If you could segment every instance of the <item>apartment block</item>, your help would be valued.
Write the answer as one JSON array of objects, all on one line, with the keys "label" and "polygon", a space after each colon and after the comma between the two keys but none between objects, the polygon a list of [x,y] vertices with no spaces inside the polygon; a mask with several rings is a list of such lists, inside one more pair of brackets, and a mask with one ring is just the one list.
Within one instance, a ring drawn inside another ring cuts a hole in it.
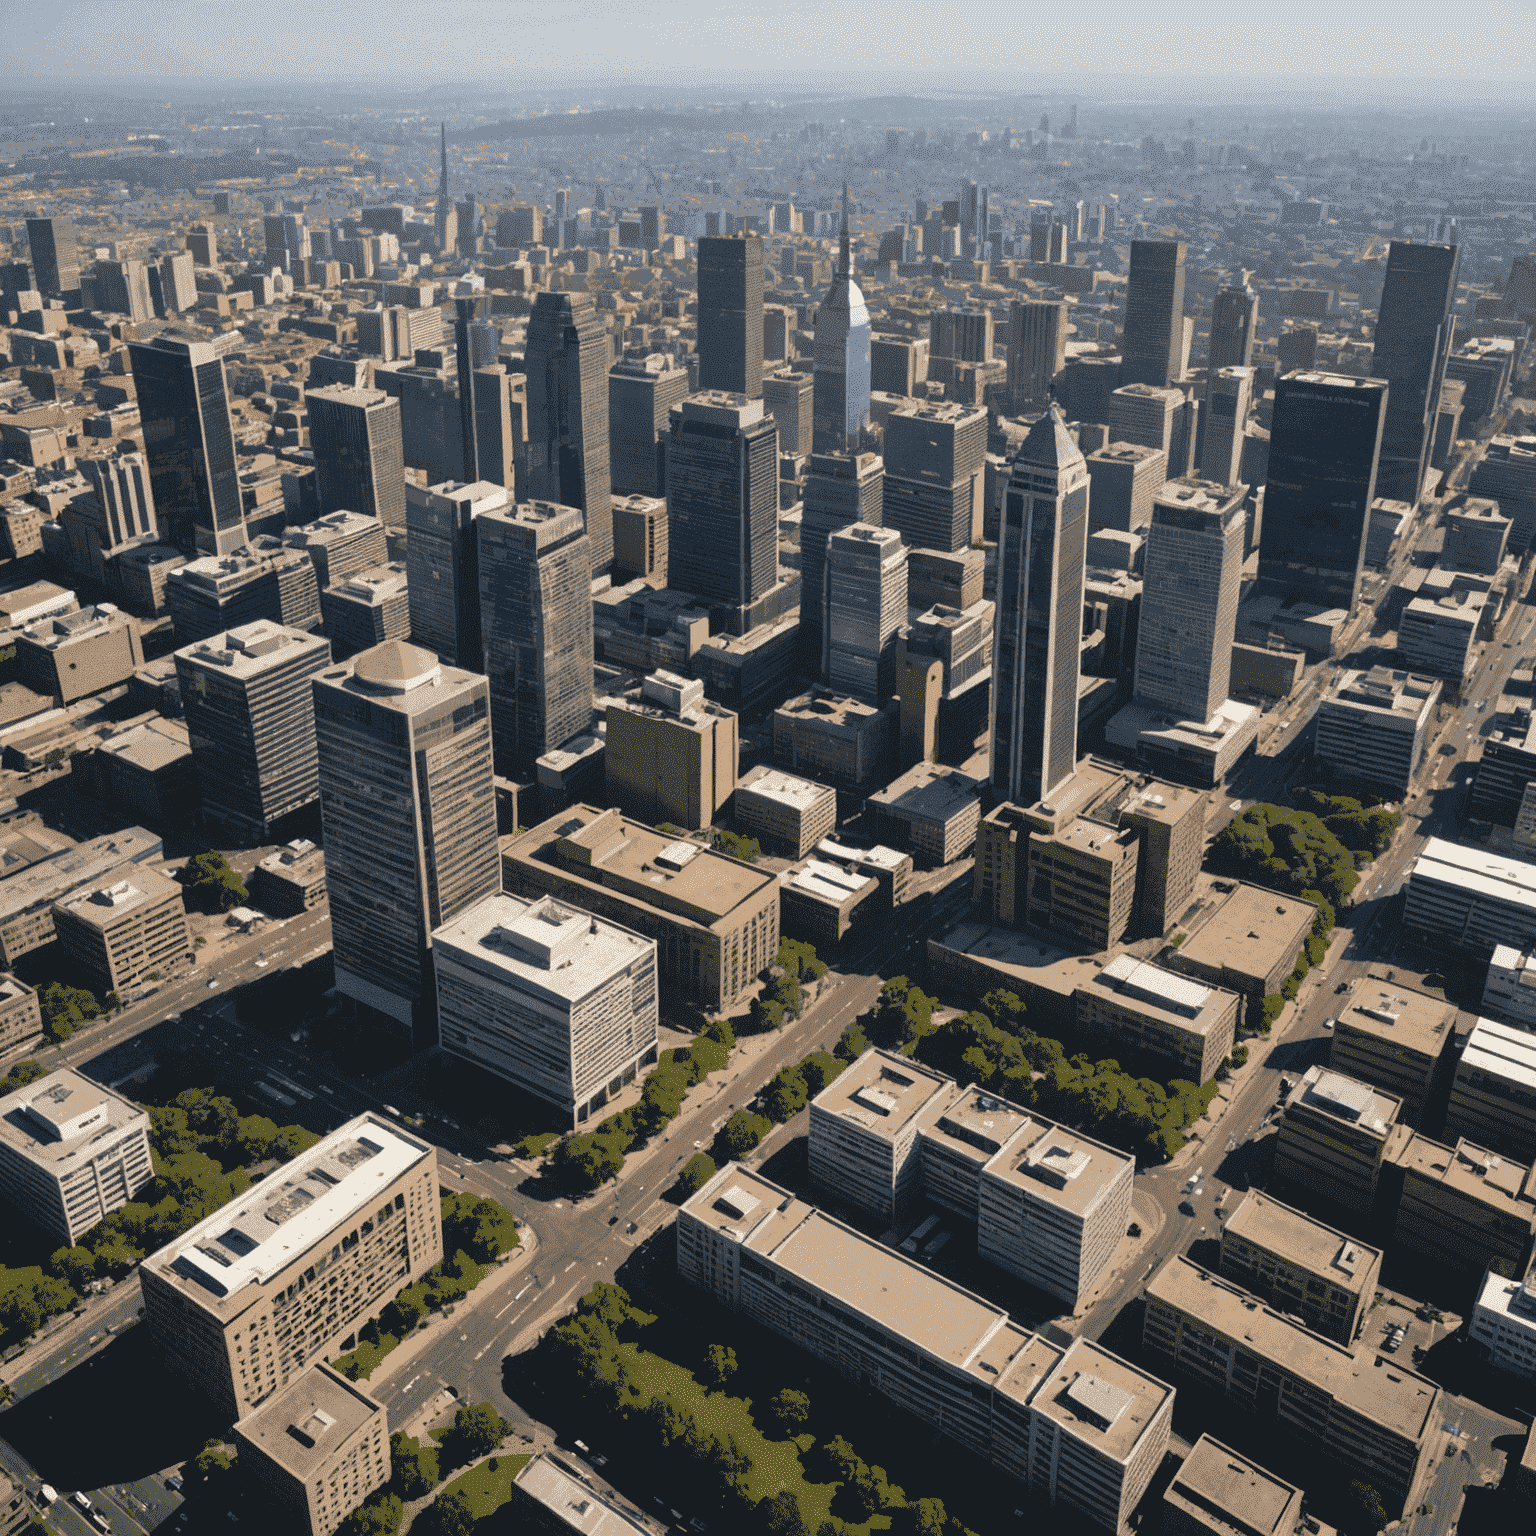
[{"label": "apartment block", "polygon": [[42,1039],[41,1013],[36,990],[14,976],[0,973],[0,1062],[24,1052]]},{"label": "apartment block", "polygon": [[922,1186],[922,1152],[918,1137],[920,1116],[934,1103],[947,1103],[957,1093],[954,1080],[913,1060],[870,1049],[811,1101],[807,1165],[812,1179],[849,1204],[893,1222],[916,1197]]},{"label": "apartment block", "polygon": [[1279,1311],[1299,1318],[1310,1330],[1349,1347],[1360,1334],[1380,1279],[1382,1252],[1309,1217],[1258,1190],[1250,1189],[1227,1218],[1221,1233],[1220,1275],[1254,1292]]},{"label": "apartment block", "polygon": [[158,1353],[228,1418],[241,1419],[302,1376],[309,1367],[336,1354],[403,1289],[443,1259],[436,1148],[370,1112],[352,1120],[143,1261],[139,1269],[146,1319]]},{"label": "apartment block", "polygon": [[1422,763],[1443,685],[1438,679],[1376,665],[1367,671],[1351,670],[1342,672],[1318,705],[1315,752],[1346,784],[1379,787],[1404,795]]},{"label": "apartment block", "polygon": [[726,1012],[741,1005],[759,973],[777,953],[779,942],[779,885],[775,875],[689,841],[679,841],[609,809],[576,804],[536,826],[503,839],[501,847],[504,887],[523,898],[549,894],[656,941],[660,983],[711,1012]]},{"label": "apartment block", "polygon": [[660,670],[645,678],[639,689],[607,698],[605,766],[607,798],[627,816],[649,825],[671,824],[692,831],[708,827],[735,790],[739,758],[739,724],[737,715],[705,698],[703,681]]},{"label": "apartment block", "polygon": [[1385,1148],[1400,1113],[1400,1100],[1369,1085],[1320,1066],[1310,1067],[1285,1104],[1275,1149],[1274,1172],[1277,1179],[1289,1181],[1359,1215],[1368,1215],[1375,1199]]},{"label": "apartment block", "polygon": [[1176,388],[1163,388],[1141,383],[1130,383],[1117,388],[1110,396],[1108,435],[1111,442],[1137,444],[1161,451],[1170,461],[1180,414],[1186,403],[1184,393]]},{"label": "apartment block", "polygon": [[1484,736],[1482,754],[1476,765],[1471,797],[1468,809],[1470,817],[1512,828],[1518,819],[1522,799],[1529,784],[1536,780],[1536,726],[1525,709],[1496,714],[1491,730]]},{"label": "apartment block", "polygon": [[780,876],[781,921],[784,933],[810,943],[825,953],[836,947],[858,923],[861,927],[887,908],[878,898],[881,884],[874,875],[819,857],[811,857]]},{"label": "apartment block", "polygon": [[1536,865],[1479,847],[1464,846],[1432,837],[1427,838],[1409,873],[1403,923],[1429,937],[1434,944],[1485,954],[1501,943],[1522,949],[1536,942]]},{"label": "apartment block", "polygon": [[1514,1025],[1525,1031],[1536,1031],[1536,949],[1519,950],[1510,946],[1496,946],[1490,963],[1480,1004],[1481,1013],[1497,1021]]},{"label": "apartment block", "polygon": [[144,657],[137,624],[129,615],[106,602],[41,620],[14,636],[16,676],[25,686],[63,706],[122,683],[143,665]]},{"label": "apartment block", "polygon": [[313,564],[306,552],[290,548],[271,538],[262,536],[230,554],[199,557],[169,572],[166,579],[165,597],[178,641],[185,644],[261,619],[295,628],[312,629],[320,622],[319,588]]},{"label": "apartment block", "polygon": [[372,1492],[388,1483],[391,1473],[388,1421],[384,1406],[324,1363],[319,1361],[237,1423],[232,1432],[242,1468],[282,1520],[284,1530],[315,1536],[330,1536]]},{"label": "apartment block", "polygon": [[1536,1034],[1482,1017],[1473,1028],[1463,1048],[1452,1086],[1443,1133],[1447,1140],[1465,1137],[1524,1163],[1536,1163]]},{"label": "apartment block", "polygon": [[1485,1273],[1474,1304],[1468,1330],[1470,1338],[1484,1351],[1489,1364],[1498,1369],[1528,1380],[1536,1379],[1536,1262],[1523,1270],[1523,1278],[1510,1279],[1489,1270]]},{"label": "apartment block", "polygon": [[295,839],[259,861],[252,873],[249,882],[252,898],[270,913],[283,917],[299,915],[320,905],[327,897],[324,851],[307,839]]},{"label": "apartment block", "polygon": [[1178,1255],[1167,1261],[1147,1285],[1143,1344],[1169,1358],[1180,1371],[1219,1391],[1239,1407],[1274,1421],[1344,1469],[1345,1475],[1372,1483],[1392,1511],[1411,1505],[1430,1473],[1441,1443],[1444,1414],[1441,1391],[1433,1382],[1388,1357],[1362,1358],[1268,1306],[1250,1292]]},{"label": "apartment block", "polygon": [[977,1221],[981,1210],[983,1173],[990,1161],[1032,1123],[1031,1112],[972,1085],[956,1093],[935,1096],[924,1109],[919,1127],[923,1197],[970,1221]]},{"label": "apartment block", "polygon": [[440,1045],[472,1068],[491,1073],[556,1106],[578,1128],[657,1058],[658,991],[655,941],[546,895],[530,901],[502,892],[488,897],[433,933]]},{"label": "apartment block", "polygon": [[1073,994],[1077,1031],[1104,1044],[1113,1058],[1128,1050],[1157,1057],[1169,1077],[1181,1077],[1197,1083],[1209,1082],[1232,1051],[1242,998],[1230,990],[1209,986],[1125,952],[1099,967]]},{"label": "apartment block", "polygon": [[1132,917],[1137,884],[1140,839],[1135,828],[1124,828],[1079,816],[1055,832],[1031,835],[1027,850],[1027,904],[1022,917],[1029,925],[1068,935],[1090,948],[1100,950],[1111,948],[1125,936]]},{"label": "apartment block", "polygon": [[1205,1433],[1193,1446],[1163,1496],[1161,1529],[1167,1536],[1316,1536],[1332,1530],[1306,1518],[1304,1492]]},{"label": "apartment block", "polygon": [[1387,1156],[1400,1184],[1393,1237],[1399,1250],[1407,1250],[1456,1271],[1478,1270],[1492,1258],[1503,1258],[1514,1270],[1521,1270],[1529,1256],[1533,1221],[1536,1217],[1536,1172],[1527,1162],[1517,1162],[1461,1137],[1452,1147],[1415,1133],[1396,1136]]},{"label": "apartment block", "polygon": [[734,821],[740,831],[794,860],[803,859],[825,838],[834,833],[837,816],[836,793],[831,787],[759,764],[738,781],[735,792]]},{"label": "apartment block", "polygon": [[1437,1078],[1449,1063],[1455,1034],[1456,1008],[1439,997],[1415,991],[1368,973],[1354,983],[1347,1004],[1339,1011],[1331,1044],[1329,1064],[1332,1069],[1395,1095],[1401,1100],[1401,1122],[1418,1127]]},{"label": "apartment block", "polygon": [[99,999],[116,992],[120,997],[158,970],[163,973],[192,952],[180,885],[153,869],[142,866],[110,885],[70,895],[55,903],[53,915],[56,932],[69,960],[85,976]]},{"label": "apartment block", "polygon": [[1487,594],[1461,588],[1441,597],[1415,597],[1403,607],[1398,629],[1398,650],[1407,669],[1447,679],[1459,687],[1474,666],[1473,648],[1482,627],[1492,619]]},{"label": "apartment block", "polygon": [[921,761],[865,801],[871,834],[887,843],[909,850],[915,858],[934,868],[957,861],[971,850],[976,840],[984,782],[946,766]]},{"label": "apartment block", "polygon": [[72,1246],[107,1216],[123,1207],[154,1178],[149,1145],[150,1118],[137,1105],[66,1066],[0,1099],[0,1197],[63,1246]]},{"label": "apartment block", "polygon": [[175,653],[178,682],[205,810],[219,821],[260,843],[274,823],[318,799],[319,773],[312,681],[332,663],[327,639],[261,619],[189,645]]},{"label": "apartment block", "polygon": [[1171,1387],[1084,1339],[1062,1349],[1012,1323],[1006,1313],[816,1209],[754,1173],[732,1163],[685,1203],[677,1221],[678,1272],[724,1304],[844,1372],[874,1384],[884,1396],[1018,1481],[1049,1506],[1063,1505],[1107,1533],[1124,1533],[1167,1448],[1174,1394]]},{"label": "apartment block", "polygon": [[851,791],[886,782],[895,746],[898,707],[890,703],[880,708],[818,689],[785,702],[773,712],[773,749],[775,761],[781,766]]}]

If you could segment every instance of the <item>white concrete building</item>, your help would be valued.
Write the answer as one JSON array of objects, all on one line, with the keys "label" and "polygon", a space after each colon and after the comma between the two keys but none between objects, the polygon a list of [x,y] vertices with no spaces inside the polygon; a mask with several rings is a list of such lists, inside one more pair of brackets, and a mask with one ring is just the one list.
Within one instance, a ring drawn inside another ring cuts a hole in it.
[{"label": "white concrete building", "polygon": [[1317,712],[1315,755],[1351,783],[1382,786],[1405,794],[1424,753],[1443,684],[1437,679],[1379,666],[1366,671],[1344,671],[1322,699]]},{"label": "white concrete building", "polygon": [[1472,650],[1488,599],[1485,593],[1459,590],[1441,598],[1415,598],[1404,607],[1398,630],[1398,649],[1408,669],[1450,679],[1459,685],[1468,673],[1472,658]]},{"label": "white concrete building", "polygon": [[1499,943],[1523,949],[1536,942],[1536,863],[1431,837],[1427,839],[1411,870],[1406,889],[1405,925],[1434,937],[1437,943],[1488,954]]},{"label": "white concrete building", "polygon": [[1489,966],[1481,1003],[1481,1012],[1522,1029],[1536,1031],[1536,948],[1528,946],[1522,949],[1500,944],[1496,946]]},{"label": "white concrete building", "polygon": [[1497,1368],[1529,1380],[1536,1379],[1536,1260],[1521,1280],[1507,1278],[1486,1270],[1468,1328],[1472,1339],[1486,1351],[1489,1363]]}]

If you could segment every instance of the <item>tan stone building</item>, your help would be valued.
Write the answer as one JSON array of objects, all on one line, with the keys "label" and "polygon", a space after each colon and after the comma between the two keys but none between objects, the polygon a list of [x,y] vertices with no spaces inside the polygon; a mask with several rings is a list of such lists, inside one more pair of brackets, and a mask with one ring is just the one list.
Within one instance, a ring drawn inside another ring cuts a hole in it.
[{"label": "tan stone building", "polygon": [[391,1470],[387,1416],[384,1406],[324,1363],[316,1363],[238,1422],[232,1430],[243,1471],[252,1478],[281,1517],[283,1531],[329,1536],[368,1495],[389,1481]]},{"label": "tan stone building", "polygon": [[736,788],[739,756],[738,716],[705,698],[703,682],[662,671],[646,677],[638,691],[607,700],[605,764],[607,798],[629,816],[650,826],[668,822],[691,832],[709,826]]},{"label": "tan stone building", "polygon": [[1330,1050],[1330,1068],[1400,1097],[1402,1122],[1417,1127],[1438,1076],[1450,1059],[1457,1009],[1442,998],[1421,993],[1370,974],[1356,981],[1337,1017]]},{"label": "tan stone building", "polygon": [[1238,994],[1185,977],[1126,952],[1114,957],[1091,975],[1074,993],[1077,1031],[1105,1043],[1111,1056],[1126,1048],[1156,1056],[1169,1067],[1169,1074],[1203,1084],[1209,1081],[1232,1051],[1241,1003]]},{"label": "tan stone building", "polygon": [[1456,1270],[1479,1271],[1495,1257],[1506,1260],[1518,1274],[1529,1253],[1536,1208],[1536,1170],[1460,1138],[1454,1148],[1402,1129],[1386,1152],[1387,1164],[1401,1178],[1393,1240],[1399,1246]]},{"label": "tan stone building", "polygon": [[41,1012],[36,990],[12,975],[0,973],[0,1062],[24,1052],[42,1039]]},{"label": "tan stone building", "polygon": [[161,973],[192,952],[180,885],[153,869],[139,866],[113,884],[67,897],[54,905],[54,925],[66,953],[89,979],[99,998],[115,992],[120,996],[157,970]]},{"label": "tan stone building", "polygon": [[1361,1216],[1368,1215],[1374,1203],[1385,1149],[1400,1110],[1397,1098],[1336,1072],[1316,1066],[1309,1069],[1285,1105],[1274,1155],[1274,1177],[1293,1183]]},{"label": "tan stone building", "polygon": [[1358,1336],[1380,1277],[1382,1252],[1314,1220],[1257,1190],[1249,1190],[1224,1224],[1221,1240],[1220,1274],[1258,1294],[1279,1310],[1299,1317],[1310,1329],[1347,1346]]},{"label": "tan stone building", "polygon": [[[1205,1433],[1197,1441],[1167,1489],[1162,1502],[1162,1530],[1165,1536],[1303,1536],[1304,1492]],[[1320,1536],[1323,1526],[1309,1536]]]},{"label": "tan stone building", "polygon": [[835,831],[837,815],[836,792],[831,787],[761,764],[753,768],[737,782],[733,816],[740,833],[757,837],[764,846],[797,860],[805,858],[818,843]]},{"label": "tan stone building", "polygon": [[239,1419],[299,1378],[312,1364],[343,1352],[360,1327],[443,1258],[436,1148],[371,1113],[360,1115],[143,1261],[139,1269],[146,1317],[156,1346],[167,1361],[226,1416]]},{"label": "tan stone building", "polygon": [[27,686],[62,706],[125,682],[145,663],[136,621],[113,606],[105,603],[38,621],[15,638],[17,676]]}]

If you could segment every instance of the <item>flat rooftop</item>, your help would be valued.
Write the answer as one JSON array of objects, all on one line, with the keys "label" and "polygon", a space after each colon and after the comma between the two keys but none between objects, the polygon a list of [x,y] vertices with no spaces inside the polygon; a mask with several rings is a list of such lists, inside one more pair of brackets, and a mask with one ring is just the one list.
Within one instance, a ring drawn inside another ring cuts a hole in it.
[{"label": "flat rooftop", "polygon": [[1485,1018],[1479,1018],[1471,1032],[1461,1055],[1461,1064],[1457,1071],[1477,1071],[1504,1079],[1526,1093],[1536,1090],[1536,1034]]},{"label": "flat rooftop", "polygon": [[1147,1427],[1174,1395],[1174,1388],[1088,1340],[1079,1339],[1070,1345],[1033,1400],[1035,1409],[1057,1422],[1070,1434],[1121,1464],[1128,1461]]},{"label": "flat rooftop", "polygon": [[72,917],[104,929],[131,913],[174,897],[180,901],[182,886],[155,869],[145,866],[137,866],[110,884],[96,887],[63,897],[56,904],[56,908],[68,912]]},{"label": "flat rooftop", "polygon": [[859,1057],[812,1101],[816,1110],[851,1121],[868,1133],[892,1141],[935,1102],[947,1102],[956,1090],[952,1079],[907,1058],[872,1048]]},{"label": "flat rooftop", "polygon": [[839,864],[812,856],[807,858],[798,868],[781,872],[779,879],[782,887],[815,900],[839,906],[862,893],[873,891],[879,883],[874,876],[859,875]]},{"label": "flat rooftop", "polygon": [[310,523],[286,528],[281,538],[285,544],[299,548],[328,545],[371,533],[376,530],[382,535],[383,526],[377,517],[348,510],[338,510],[323,515]]},{"label": "flat rooftop", "polygon": [[775,710],[775,717],[782,717],[835,727],[861,728],[868,725],[879,718],[884,711],[853,698],[823,693],[815,693],[801,696],[787,701]]},{"label": "flat rooftop", "polygon": [[1452,1148],[1415,1132],[1405,1144],[1395,1150],[1394,1157],[1402,1169],[1478,1203],[1500,1211],[1529,1227],[1536,1192],[1531,1189],[1532,1168],[1479,1147],[1464,1137]]},{"label": "flat rooftop", "polygon": [[1272,1309],[1246,1290],[1181,1256],[1173,1256],[1157,1272],[1146,1286],[1146,1294],[1194,1318],[1319,1390],[1383,1429],[1415,1442],[1440,1424],[1439,1389],[1433,1382],[1374,1349],[1362,1348],[1359,1355]]},{"label": "flat rooftop", "polygon": [[435,1154],[433,1147],[365,1112],[143,1261],[160,1277],[208,1311],[225,1318],[239,1312],[245,1287],[263,1283],[323,1240],[351,1216],[376,1204],[382,1190]]},{"label": "flat rooftop", "polygon": [[885,789],[870,795],[869,803],[918,821],[943,824],[980,803],[981,782],[951,767],[927,762],[918,764],[900,776]]},{"label": "flat rooftop", "polygon": [[297,882],[304,882],[325,874],[325,851],[308,840],[294,840],[278,849],[261,860],[258,867],[276,877]]},{"label": "flat rooftop", "polygon": [[381,603],[389,597],[406,591],[408,578],[405,563],[397,561],[352,574],[327,590],[334,596],[371,605]]},{"label": "flat rooftop", "polygon": [[1311,902],[1239,881],[1214,913],[1180,946],[1180,957],[1211,970],[1229,969],[1246,977],[1267,977],[1277,964],[1294,957],[1315,921],[1318,910]]},{"label": "flat rooftop", "polygon": [[650,1536],[649,1528],[596,1493],[582,1481],[563,1470],[551,1457],[540,1454],[534,1456],[515,1477],[516,1486],[525,1495],[540,1505],[558,1521],[585,1536]]},{"label": "flat rooftop", "polygon": [[1367,671],[1348,671],[1341,674],[1335,687],[1324,700],[1392,718],[1417,722],[1435,704],[1442,687],[1440,680],[1378,665]]},{"label": "flat rooftop", "polygon": [[1368,975],[1357,981],[1346,1006],[1338,1016],[1338,1026],[1423,1056],[1439,1057],[1453,1033],[1457,1009],[1440,998],[1401,987]]},{"label": "flat rooftop", "polygon": [[1384,1139],[1397,1118],[1401,1107],[1400,1099],[1340,1072],[1314,1065],[1305,1074],[1286,1107],[1286,1115],[1302,1107],[1340,1122],[1356,1126]]},{"label": "flat rooftop", "polygon": [[1021,983],[1045,989],[1067,1000],[1078,987],[1087,983],[1094,970],[1095,956],[1065,947],[1037,933],[963,920],[941,937],[928,941],[952,952],[977,960]]},{"label": "flat rooftop", "polygon": [[677,840],[646,825],[623,817],[617,810],[575,805],[534,828],[502,841],[504,861],[557,868],[565,877],[598,885],[707,925],[724,917],[777,881],[775,875],[689,841]]},{"label": "flat rooftop", "polygon": [[1292,1536],[1300,1511],[1304,1492],[1209,1436],[1202,1433],[1167,1490],[1164,1500],[1212,1531],[1231,1532],[1233,1536]]},{"label": "flat rooftop", "polygon": [[1085,984],[1094,992],[1117,996],[1140,1012],[1176,1025],[1179,1029],[1204,1036],[1227,1013],[1236,995],[1224,989],[1210,986],[1124,952],[1090,974]]},{"label": "flat rooftop", "polygon": [[919,1116],[920,1134],[980,1167],[1016,1137],[1031,1121],[1029,1111],[995,1095],[970,1086],[953,1099],[934,1098]]},{"label": "flat rooftop", "polygon": [[828,802],[835,803],[835,789],[765,765],[758,765],[737,783],[736,793],[739,798],[743,793],[781,805],[796,812],[803,813]]},{"label": "flat rooftop", "polygon": [[379,1402],[324,1363],[316,1363],[237,1423],[236,1432],[293,1477],[306,1483],[351,1435],[385,1410]]},{"label": "flat rooftop", "polygon": [[433,944],[493,970],[522,991],[532,991],[571,1005],[592,994],[637,961],[656,951],[654,943],[623,927],[583,911],[569,903],[547,896],[528,901],[504,891],[485,898],[433,933]]},{"label": "flat rooftop", "polygon": [[1137,466],[1155,457],[1163,457],[1163,450],[1143,444],[1116,441],[1087,455],[1086,462],[1090,465],[1110,463],[1121,463]]},{"label": "flat rooftop", "polygon": [[131,763],[140,769],[151,772],[172,766],[191,756],[188,726],[182,721],[155,717],[117,733],[101,742],[97,750]]},{"label": "flat rooftop", "polygon": [[149,1128],[145,1111],[116,1092],[66,1067],[0,1098],[0,1144],[56,1177],[63,1178],[90,1159],[96,1146],[138,1122]]},{"label": "flat rooftop", "polygon": [[1286,1262],[1346,1290],[1358,1291],[1367,1273],[1373,1273],[1373,1261],[1380,1259],[1382,1252],[1305,1215],[1259,1191],[1250,1189],[1227,1219],[1224,1231],[1251,1243]]},{"label": "flat rooftop", "polygon": [[485,676],[442,663],[433,652],[400,640],[387,640],[318,675],[314,682],[347,694],[366,698],[371,706],[409,716],[442,707],[449,698],[471,693],[485,686]]},{"label": "flat rooftop", "polygon": [[1076,1216],[1083,1216],[1106,1190],[1135,1161],[1133,1157],[1048,1120],[1032,1116],[1024,1128],[986,1164],[986,1173],[1026,1192],[1035,1199]]},{"label": "flat rooftop", "polygon": [[287,665],[306,652],[330,656],[329,642],[323,637],[262,618],[194,643],[174,652],[178,660],[204,670],[218,669],[221,673],[243,681],[258,677],[275,667]]}]

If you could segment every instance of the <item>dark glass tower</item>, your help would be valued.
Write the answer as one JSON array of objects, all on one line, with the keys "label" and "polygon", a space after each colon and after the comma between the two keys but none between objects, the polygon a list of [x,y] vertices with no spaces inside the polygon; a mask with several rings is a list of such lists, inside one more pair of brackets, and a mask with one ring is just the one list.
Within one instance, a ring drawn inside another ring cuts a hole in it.
[{"label": "dark glass tower", "polygon": [[163,334],[146,343],[130,342],[128,350],[137,394],[152,490],[163,537],[179,548],[204,554],[225,554],[247,543],[229,411],[224,365],[210,342]]},{"label": "dark glass tower", "polygon": [[1371,373],[1390,385],[1378,476],[1378,495],[1416,505],[1420,496],[1439,406],[1439,398],[1455,328],[1453,312],[1459,265],[1459,246],[1392,241],[1376,328]]},{"label": "dark glass tower", "polygon": [[764,296],[764,253],[761,239],[754,234],[701,238],[698,242],[698,305],[697,324],[700,390],[724,390],[760,399],[762,392]]},{"label": "dark glass tower", "polygon": [[827,454],[857,451],[861,433],[868,422],[871,381],[871,318],[861,290],[851,277],[848,196],[845,184],[839,264],[831,286],[818,309],[815,323],[812,410],[812,453]]},{"label": "dark glass tower", "polygon": [[1223,286],[1214,299],[1210,329],[1209,373],[1213,375],[1220,369],[1228,367],[1250,367],[1257,328],[1258,295],[1244,284]]},{"label": "dark glass tower", "polygon": [[1131,241],[1131,257],[1122,345],[1121,384],[1142,383],[1164,388],[1180,378],[1187,246],[1183,241]]},{"label": "dark glass tower", "polygon": [[1269,588],[1328,606],[1352,607],[1357,595],[1371,503],[1377,492],[1377,467],[1389,397],[1386,381],[1312,372],[1288,375],[1276,381],[1260,546],[1259,577]]},{"label": "dark glass tower", "polygon": [[584,511],[594,577],[606,573],[612,561],[612,535],[607,383],[612,347],[589,294],[542,292],[537,297],[529,323],[525,353],[528,419],[528,486],[519,488],[522,499],[552,501]]},{"label": "dark glass tower", "polygon": [[1083,455],[1068,434],[1059,407],[1054,405],[1033,424],[1014,462],[1001,521],[998,554],[999,589],[995,625],[991,734],[991,784],[1000,798],[1026,806],[1048,799],[1076,770],[1079,653],[1084,597],[1090,480]]},{"label": "dark glass tower", "polygon": [[400,402],[381,390],[332,385],[307,391],[306,400],[321,514],[344,509],[379,518],[387,527],[406,527],[405,491]]},{"label": "dark glass tower", "polygon": [[63,298],[67,295],[79,296],[80,278],[76,233],[73,220],[66,218],[30,218],[26,221],[31,255],[31,263],[39,291],[47,298]]}]

